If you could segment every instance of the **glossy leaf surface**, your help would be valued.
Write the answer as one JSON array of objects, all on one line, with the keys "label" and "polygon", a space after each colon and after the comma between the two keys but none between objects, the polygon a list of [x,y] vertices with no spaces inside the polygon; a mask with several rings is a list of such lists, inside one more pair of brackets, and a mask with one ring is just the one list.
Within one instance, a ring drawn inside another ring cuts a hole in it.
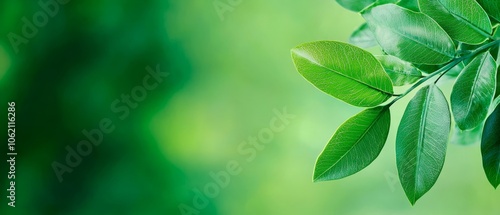
[{"label": "glossy leaf surface", "polygon": [[339,179],[353,174],[368,166],[378,156],[384,145],[388,135],[390,124],[390,112],[388,107],[375,107],[364,111],[354,116],[341,125],[326,146],[324,150],[320,155],[316,163],[314,174],[314,181],[322,181]]},{"label": "glossy leaf surface", "polygon": [[438,87],[434,85],[430,85],[420,89],[413,99],[409,103],[404,113],[398,131],[396,141],[396,154],[398,171],[401,183],[409,200],[413,204],[428,191],[435,183],[439,176],[444,163],[451,123],[451,119],[447,101],[444,95]]},{"label": "glossy leaf surface", "polygon": [[458,77],[451,93],[451,106],[454,118],[458,126],[462,130],[466,130],[474,128],[484,121],[486,117],[495,92],[496,80],[496,62],[488,51],[476,57],[465,67]]},{"label": "glossy leaf surface", "polygon": [[444,30],[433,20],[428,16],[422,13],[412,11],[393,4],[384,4],[364,11],[363,16],[374,33],[379,44],[386,53],[397,57],[405,61],[417,64],[422,64],[437,65],[446,63],[453,59],[456,51],[455,46],[452,40]]},{"label": "glossy leaf surface", "polygon": [[424,13],[428,15],[440,24],[440,25],[453,39],[470,44],[479,44],[485,41],[488,36],[492,34],[492,26],[487,14],[479,4],[474,0],[462,0],[458,1],[454,0],[419,0],[420,9]]},{"label": "glossy leaf surface", "polygon": [[384,102],[392,96],[393,92],[392,82],[382,66],[372,54],[357,47],[349,44],[331,41],[321,41],[304,44],[292,49],[292,57],[298,71],[309,81],[319,89],[343,101],[352,105],[366,107],[376,106]]}]

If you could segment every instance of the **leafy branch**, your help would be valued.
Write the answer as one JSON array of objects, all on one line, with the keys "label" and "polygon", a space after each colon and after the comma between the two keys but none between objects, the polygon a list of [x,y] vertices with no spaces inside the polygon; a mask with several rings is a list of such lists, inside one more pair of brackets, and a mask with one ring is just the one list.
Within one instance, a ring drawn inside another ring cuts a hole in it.
[{"label": "leafy branch", "polygon": [[494,46],[498,46],[500,44],[500,40],[495,40],[482,46],[465,56],[457,58],[452,61],[424,78],[417,82],[402,94],[400,95],[388,104],[388,106],[390,106],[400,99],[404,97],[416,88],[422,84],[426,82],[437,75],[440,75],[436,80],[434,83],[435,84],[439,81],[441,77],[445,75],[448,72],[454,67],[465,60],[467,60],[473,58],[482,53],[489,50],[490,48]]},{"label": "leafy branch", "polygon": [[[497,97],[500,56],[499,24],[500,20],[500,0],[465,0],[461,1],[445,0],[336,0],[343,7],[361,14],[366,22],[353,32],[349,41],[355,45],[333,41],[321,41],[302,44],[292,50],[292,57],[298,72],[319,89],[351,105],[369,108],[349,119],[339,127],[318,158],[313,175],[314,182],[340,179],[360,171],[376,159],[386,142],[390,127],[390,106],[436,76],[435,81],[419,89],[407,106],[398,129],[396,140],[396,161],[401,183],[408,198],[412,204],[430,190],[439,176],[445,160],[447,146],[453,118],[460,132],[480,132],[483,167],[490,183],[496,188],[500,183],[500,140],[496,137],[500,131],[500,105],[492,100]],[[450,98],[451,108],[445,96],[436,84],[444,75],[453,76],[450,71],[459,71]],[[379,45],[386,55],[376,56],[362,49]],[[394,86],[405,86],[410,84],[409,88],[401,94],[394,93]]]}]

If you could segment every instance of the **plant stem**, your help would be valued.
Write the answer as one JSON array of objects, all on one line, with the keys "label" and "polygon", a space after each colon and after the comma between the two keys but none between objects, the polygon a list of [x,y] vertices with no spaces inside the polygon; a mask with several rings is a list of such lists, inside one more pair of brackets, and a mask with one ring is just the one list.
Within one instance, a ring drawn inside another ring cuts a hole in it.
[{"label": "plant stem", "polygon": [[441,74],[438,78],[434,83],[438,83],[436,82],[445,74],[455,66],[466,59],[472,58],[478,55],[492,47],[496,45],[500,45],[500,40],[494,40],[494,41],[486,44],[480,47],[469,54],[465,56],[457,58],[447,64],[419,81],[412,86],[406,91],[402,94],[397,97],[392,101],[385,106],[389,107],[397,101],[405,96],[422,84],[438,74]]}]

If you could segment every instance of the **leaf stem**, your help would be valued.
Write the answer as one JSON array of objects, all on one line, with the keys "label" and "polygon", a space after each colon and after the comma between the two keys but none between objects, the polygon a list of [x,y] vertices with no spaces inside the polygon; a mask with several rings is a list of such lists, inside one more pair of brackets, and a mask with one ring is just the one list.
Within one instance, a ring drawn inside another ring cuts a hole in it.
[{"label": "leaf stem", "polygon": [[385,106],[391,107],[390,106],[394,103],[408,94],[419,86],[438,74],[440,74],[439,78],[433,83],[437,83],[437,82],[441,77],[458,64],[466,59],[472,58],[478,55],[492,47],[496,45],[500,45],[500,40],[494,40],[494,41],[486,44],[478,48],[469,54],[465,56],[457,58],[447,64],[434,72],[426,76],[422,79],[409,88],[409,89],[402,94],[397,97]]},{"label": "leaf stem", "polygon": [[[484,45],[475,50],[467,55],[464,56],[456,59],[456,60],[460,60],[460,62],[466,59],[473,58],[487,50],[492,47],[500,44],[500,40],[494,40],[494,41]],[[438,77],[434,83],[436,84],[440,79],[445,73],[446,75],[447,71],[445,71]]]}]

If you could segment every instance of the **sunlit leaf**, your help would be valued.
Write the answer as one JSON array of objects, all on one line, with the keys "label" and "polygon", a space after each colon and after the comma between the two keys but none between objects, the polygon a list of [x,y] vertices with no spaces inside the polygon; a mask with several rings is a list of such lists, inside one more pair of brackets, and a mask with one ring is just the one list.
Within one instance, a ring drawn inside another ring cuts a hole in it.
[{"label": "sunlit leaf", "polygon": [[364,23],[357,29],[353,32],[349,39],[350,43],[362,48],[368,48],[373,47],[378,45],[374,35],[366,23]]},{"label": "sunlit leaf", "polygon": [[368,9],[363,12],[363,16],[374,33],[379,44],[385,52],[406,61],[417,64],[423,64],[438,65],[448,62],[454,58],[456,50],[453,41],[443,29],[433,20],[428,16],[422,13],[412,11],[393,4],[385,4]]},{"label": "sunlit leaf", "polygon": [[314,175],[314,181],[320,181],[333,180],[343,178],[353,174],[361,170],[370,164],[378,156],[384,145],[388,135],[390,124],[390,112],[388,107],[375,107],[364,111],[352,117],[340,126],[318,158],[315,168]]},{"label": "sunlit leaf", "polygon": [[477,0],[477,1],[486,11],[489,15],[490,16],[494,18],[497,22],[500,22],[500,1],[498,0]]},{"label": "sunlit leaf", "polygon": [[409,103],[402,118],[398,131],[396,141],[396,150],[397,164],[400,180],[406,194],[412,205],[429,190],[435,183],[440,173],[444,163],[451,122],[448,104],[444,95],[438,87],[434,85],[430,85],[420,89],[413,99]]},{"label": "sunlit leaf", "polygon": [[321,90],[345,102],[355,106],[370,107],[376,106],[384,102],[392,96],[393,92],[392,82],[382,66],[372,54],[357,47],[349,44],[331,41],[321,41],[304,44],[292,49],[292,57],[298,71],[309,81]]},{"label": "sunlit leaf", "polygon": [[440,24],[441,27],[454,39],[465,43],[474,44],[479,44],[485,41],[492,32],[492,26],[487,14],[479,4],[474,0],[462,0],[458,1],[454,0],[418,0],[422,12],[428,15]]},{"label": "sunlit leaf", "polygon": [[489,107],[493,98],[495,92],[496,78],[496,65],[495,61],[488,51],[475,57],[473,61],[467,65],[458,77],[451,93],[451,106],[454,118],[458,126],[461,130],[466,130],[474,128],[484,121],[487,115]]},{"label": "sunlit leaf", "polygon": [[397,0],[336,0],[341,6],[347,9],[355,12],[359,12],[366,8],[370,6],[388,3],[393,3],[399,1]]},{"label": "sunlit leaf", "polygon": [[380,56],[375,56],[380,62],[383,66],[385,70],[388,74],[392,81],[394,86],[401,86],[413,83],[417,81],[422,77],[422,73],[416,68],[412,66],[412,64],[401,60],[393,56],[387,55]]}]

